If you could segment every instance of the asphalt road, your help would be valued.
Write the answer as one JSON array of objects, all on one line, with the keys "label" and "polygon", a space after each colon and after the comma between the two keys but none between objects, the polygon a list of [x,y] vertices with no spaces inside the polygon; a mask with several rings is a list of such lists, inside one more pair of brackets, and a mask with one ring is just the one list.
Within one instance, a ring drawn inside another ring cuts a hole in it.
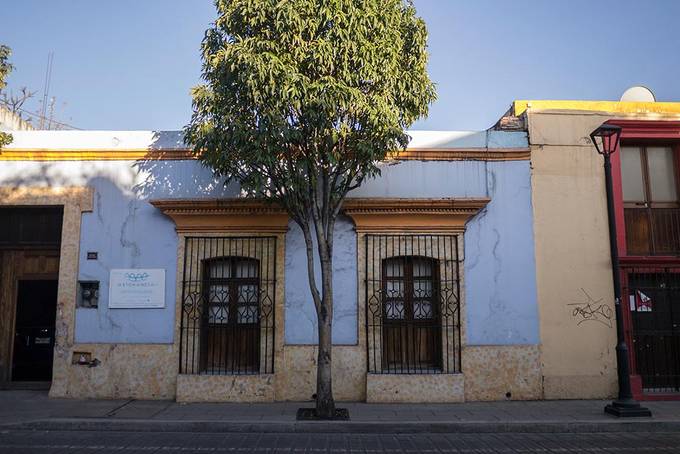
[{"label": "asphalt road", "polygon": [[581,434],[422,434],[405,435],[357,434],[236,434],[111,432],[75,431],[0,431],[0,454],[43,454],[104,453],[112,452],[125,454],[140,453],[292,453],[512,453],[643,453],[647,452],[680,453],[680,433],[615,433]]}]

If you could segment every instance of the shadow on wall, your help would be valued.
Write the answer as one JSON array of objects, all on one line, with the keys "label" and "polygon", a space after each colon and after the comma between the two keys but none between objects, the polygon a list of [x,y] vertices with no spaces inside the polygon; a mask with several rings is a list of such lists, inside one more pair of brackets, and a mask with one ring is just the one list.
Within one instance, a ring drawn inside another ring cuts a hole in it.
[{"label": "shadow on wall", "polygon": [[[174,312],[175,284],[177,239],[173,223],[147,202],[136,197],[134,193],[121,191],[120,187],[107,178],[95,178],[90,180],[90,184],[95,190],[94,212],[84,214],[82,219],[79,279],[89,281],[100,281],[99,304],[98,309],[80,308],[76,310],[75,341],[81,343],[171,343],[173,339]],[[165,270],[165,309],[108,309],[110,270],[119,268],[148,268]],[[87,251],[97,251],[97,260],[87,260]]]},{"label": "shadow on wall", "polygon": [[[94,189],[93,212],[83,214],[81,227],[79,279],[99,281],[101,290],[108,288],[109,270],[117,268],[162,268],[166,270],[166,301],[174,301],[176,268],[177,238],[173,223],[147,201],[154,198],[189,198],[238,196],[238,188],[227,186],[208,169],[195,159],[163,160],[164,154],[161,150],[160,156],[138,161],[53,161],[49,162],[23,161],[3,162],[0,168],[0,186],[18,187],[61,187],[88,186]],[[99,309],[78,309],[76,316],[76,342],[145,343],[172,343],[174,320],[174,305],[168,304],[165,309],[133,310],[108,310],[108,291],[101,291]],[[98,251],[98,260],[87,260],[87,251]],[[158,140],[163,143],[162,133],[158,133]]]},{"label": "shadow on wall", "polygon": [[238,185],[225,185],[224,179],[215,174],[213,170],[205,166],[195,158],[177,159],[177,151],[187,149],[182,140],[182,135],[176,131],[158,131],[154,133],[149,149],[156,152],[152,158],[133,161],[26,161],[4,162],[0,168],[0,184],[4,186],[17,187],[52,187],[89,186],[96,179],[108,179],[119,187],[122,192],[141,200],[156,198],[234,197],[239,195]]},{"label": "shadow on wall", "polygon": [[[75,184],[68,184],[67,180],[61,172],[54,172],[54,163],[48,162],[32,162],[28,164],[24,163],[20,166],[15,162],[4,162],[0,171],[0,185],[8,187],[49,187],[72,186]],[[25,167],[30,167],[30,169],[25,169]]]},{"label": "shadow on wall", "polygon": [[238,185],[234,184],[225,185],[225,179],[219,176],[210,168],[204,165],[197,159],[178,160],[172,152],[186,147],[176,131],[158,131],[153,133],[153,141],[149,148],[155,151],[154,157],[150,159],[138,160],[132,165],[140,177],[133,189],[139,199],[160,198],[189,198],[212,197],[235,197],[239,195]]}]

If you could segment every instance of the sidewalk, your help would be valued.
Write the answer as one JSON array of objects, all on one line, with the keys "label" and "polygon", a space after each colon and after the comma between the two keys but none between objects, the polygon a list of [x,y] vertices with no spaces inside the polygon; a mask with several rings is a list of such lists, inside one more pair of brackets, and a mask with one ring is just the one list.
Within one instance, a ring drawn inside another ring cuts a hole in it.
[{"label": "sidewalk", "polygon": [[208,403],[182,404],[170,401],[100,400],[48,399],[46,391],[0,391],[0,428],[55,430],[90,430],[174,432],[312,432],[379,433],[456,432],[645,432],[653,431],[680,432],[680,402],[647,402],[643,403],[654,412],[652,418],[616,419],[603,413],[604,401],[538,401],[476,402],[456,404],[387,404],[341,403],[337,406],[349,409],[351,422],[296,422],[295,417],[298,408],[312,406],[311,402],[297,402],[254,404]]}]

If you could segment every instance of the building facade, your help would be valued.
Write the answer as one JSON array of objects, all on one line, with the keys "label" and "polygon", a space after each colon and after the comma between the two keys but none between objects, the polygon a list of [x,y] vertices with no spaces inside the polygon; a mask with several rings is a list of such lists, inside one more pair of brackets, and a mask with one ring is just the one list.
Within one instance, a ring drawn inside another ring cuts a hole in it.
[{"label": "building facade", "polygon": [[[14,142],[0,153],[0,190],[4,225],[11,226],[2,233],[2,352],[0,366],[4,383],[51,380],[50,395],[64,397],[176,398],[181,401],[262,401],[310,399],[315,389],[316,320],[306,278],[306,261],[301,232],[285,213],[260,201],[239,198],[239,188],[225,185],[193,158],[176,133],[110,132],[68,132],[14,132]],[[395,402],[531,399],[541,398],[538,307],[536,297],[529,150],[526,131],[416,132],[407,151],[381,165],[382,175],[349,194],[335,232],[334,389],[337,399]],[[38,319],[36,314],[57,314]]]},{"label": "building facade", "polygon": [[621,147],[612,156],[618,246],[621,264],[624,323],[632,368],[633,393],[637,399],[677,399],[680,389],[680,226],[678,181],[680,157],[680,103],[567,101],[518,101],[513,104],[512,117],[522,119],[529,135],[532,169],[532,191],[542,358],[543,394],[546,399],[569,398],[600,398],[616,394],[616,322],[614,313],[612,275],[602,157],[596,153],[588,134],[604,122],[622,126]]},{"label": "building facade", "polygon": [[[380,402],[448,402],[515,399],[606,398],[616,395],[615,324],[602,160],[590,142],[589,133],[606,121],[623,126],[622,149],[613,156],[626,321],[637,398],[675,398],[680,390],[679,199],[680,103],[517,101],[492,130],[477,132],[413,132],[409,149],[380,164],[381,174],[350,193],[334,232],[333,389],[338,400]],[[241,198],[238,186],[226,185],[200,164],[174,132],[19,131],[0,155],[0,388],[34,382],[49,383],[51,396],[263,402],[310,399],[315,390],[316,316],[308,287],[306,256],[301,232],[282,210],[263,201]]]}]

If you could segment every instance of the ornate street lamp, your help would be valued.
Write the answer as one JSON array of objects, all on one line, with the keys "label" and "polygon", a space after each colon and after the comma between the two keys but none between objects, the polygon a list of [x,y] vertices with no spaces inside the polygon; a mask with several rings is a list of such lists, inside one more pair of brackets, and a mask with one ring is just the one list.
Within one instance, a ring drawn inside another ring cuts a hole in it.
[{"label": "ornate street lamp", "polygon": [[611,403],[605,406],[604,412],[619,417],[651,416],[651,411],[634,400],[631,392],[629,356],[624,334],[619,263],[613,196],[613,189],[610,157],[617,149],[621,133],[621,127],[604,123],[590,134],[591,139],[598,153],[604,156],[605,180],[611,257],[614,289],[617,337],[616,353],[617,363],[618,385],[619,389],[618,398]]}]

